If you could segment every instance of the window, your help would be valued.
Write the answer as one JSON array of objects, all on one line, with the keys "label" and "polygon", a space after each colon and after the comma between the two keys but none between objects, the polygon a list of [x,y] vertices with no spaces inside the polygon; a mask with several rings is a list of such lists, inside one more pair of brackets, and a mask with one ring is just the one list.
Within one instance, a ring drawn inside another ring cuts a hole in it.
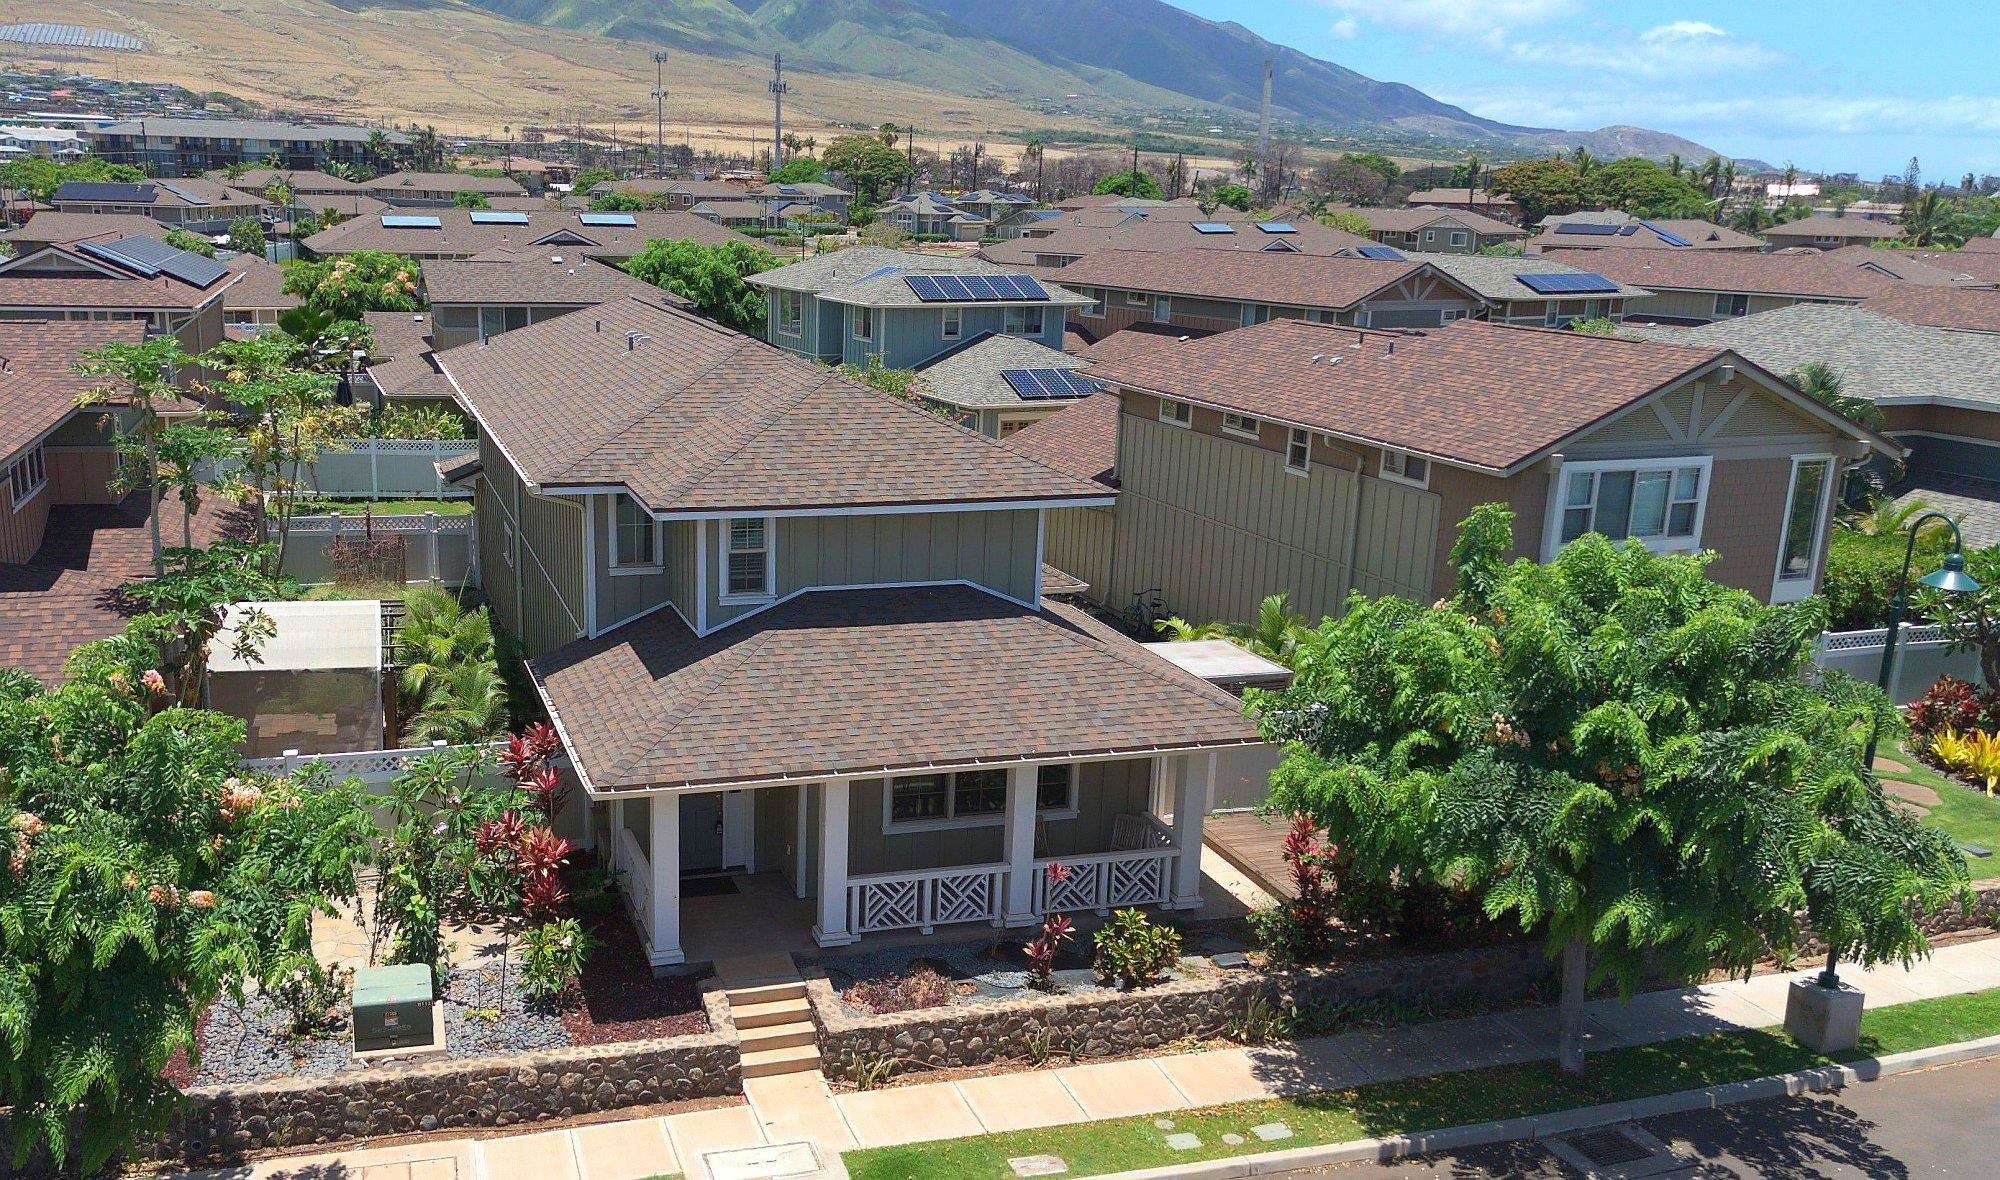
[{"label": "window", "polygon": [[1225,432],[1254,439],[1259,435],[1259,423],[1256,418],[1233,412],[1223,412],[1222,417],[1222,428]]},{"label": "window", "polygon": [[1450,234],[1450,245],[1457,247],[1462,247],[1468,244],[1468,235],[1466,231],[1452,231]]},{"label": "window", "polygon": [[853,324],[852,334],[855,339],[863,341],[872,341],[873,337],[872,322],[872,308],[856,306],[852,308]]},{"label": "window", "polygon": [[1010,306],[1005,309],[1004,324],[1004,333],[1010,335],[1040,335],[1043,328],[1043,308],[1039,306]]},{"label": "window", "polygon": [[1420,487],[1428,487],[1428,462],[1426,458],[1403,451],[1385,449],[1382,453],[1380,467],[1382,477],[1391,481],[1405,483]]},{"label": "window", "polygon": [[770,525],[765,517],[730,519],[725,524],[727,548],[724,565],[723,598],[758,598],[771,596]]},{"label": "window", "polygon": [[1146,306],[1150,300],[1150,293],[1138,291],[1126,291],[1125,296],[1125,301],[1128,305],[1137,306]]},{"label": "window", "polygon": [[1056,812],[1074,813],[1076,809],[1076,774],[1077,768],[1075,764],[1043,765],[1037,769],[1036,798],[1036,810],[1043,813]]},{"label": "window", "polygon": [[511,521],[503,520],[501,524],[502,536],[502,556],[507,565],[511,567],[515,564],[514,550],[515,540],[515,532]]},{"label": "window", "polygon": [[1821,523],[1827,492],[1832,481],[1832,458],[1821,456],[1794,459],[1772,598],[1776,602],[1795,601],[1810,595],[1819,561],[1822,536]]},{"label": "window", "polygon": [[1085,288],[1080,292],[1093,301],[1090,307],[1084,313],[1094,317],[1103,316],[1107,311],[1105,294],[1102,288]]},{"label": "window", "polygon": [[480,339],[484,341],[508,331],[517,330],[529,325],[529,316],[527,307],[503,307],[488,306],[479,308],[479,321]]},{"label": "window", "polygon": [[780,290],[776,294],[777,306],[778,330],[782,335],[800,335],[802,318],[802,293],[796,291]]},{"label": "window", "polygon": [[7,468],[7,478],[12,497],[12,506],[18,508],[36,495],[47,483],[44,447],[38,444]]},{"label": "window", "polygon": [[1290,431],[1285,458],[1285,466],[1288,471],[1303,474],[1309,470],[1311,443],[1310,433],[1304,429],[1294,428]]},{"label": "window", "polygon": [[1433,229],[1427,229],[1423,231],[1423,241],[1428,242],[1435,241],[1437,231]]},{"label": "window", "polygon": [[1742,294],[1718,293],[1715,298],[1714,313],[1718,318],[1743,316],[1747,314],[1748,295]]},{"label": "window", "polygon": [[1568,465],[1564,469],[1559,540],[1564,544],[1592,531],[1615,541],[1636,537],[1657,551],[1683,551],[1698,548],[1709,461],[1705,460],[1654,463],[1620,462]]},{"label": "window", "polygon": [[[1002,767],[964,771],[903,776],[889,779],[884,831],[915,827],[988,826],[1004,822],[1009,772]],[[1042,765],[1036,769],[1035,806],[1038,813],[1051,818],[1073,818],[1077,809],[1077,768],[1075,764]]]},{"label": "window", "polygon": [[1190,404],[1169,398],[1161,398],[1159,409],[1159,417],[1161,421],[1183,427],[1192,427],[1192,408]]},{"label": "window", "polygon": [[615,516],[612,540],[613,545],[611,563],[614,568],[659,568],[658,523],[634,497],[620,494],[615,501]]},{"label": "window", "polygon": [[1545,316],[1545,327],[1566,327],[1578,319],[1586,317],[1588,307],[1586,301],[1570,300],[1572,301],[1553,301],[1548,304]]},{"label": "window", "polygon": [[942,336],[946,339],[956,339],[961,336],[962,328],[962,309],[954,307],[943,309],[941,313],[942,319]]}]

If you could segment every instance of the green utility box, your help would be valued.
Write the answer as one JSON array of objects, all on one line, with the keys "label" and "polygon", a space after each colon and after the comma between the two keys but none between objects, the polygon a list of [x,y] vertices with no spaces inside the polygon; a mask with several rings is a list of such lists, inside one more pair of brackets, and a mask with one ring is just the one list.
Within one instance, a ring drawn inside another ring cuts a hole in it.
[{"label": "green utility box", "polygon": [[435,1041],[433,973],[427,965],[415,964],[357,969],[354,974],[352,1007],[355,1050],[359,1052],[429,1045]]}]

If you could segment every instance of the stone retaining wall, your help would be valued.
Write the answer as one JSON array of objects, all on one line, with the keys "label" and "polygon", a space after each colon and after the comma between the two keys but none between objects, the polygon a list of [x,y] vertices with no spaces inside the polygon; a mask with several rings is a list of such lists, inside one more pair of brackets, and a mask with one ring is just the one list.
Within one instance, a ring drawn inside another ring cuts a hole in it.
[{"label": "stone retaining wall", "polygon": [[269,1149],[338,1144],[345,1141],[444,1129],[504,1127],[629,1107],[740,1093],[739,1039],[722,990],[710,980],[702,996],[711,1027],[707,1033],[646,1041],[569,1048],[510,1056],[457,1060],[415,1060],[326,1077],[291,1079],[247,1085],[199,1087],[188,1091],[189,1105],[175,1127],[147,1155],[194,1162]]},{"label": "stone retaining wall", "polygon": [[1032,1058],[1030,1040],[1048,1036],[1048,1051],[1056,1055],[1109,1056],[1157,1048],[1187,1038],[1210,1038],[1223,1033],[1231,1016],[1242,1011],[1253,996],[1308,1005],[1382,999],[1402,1000],[1470,996],[1495,1004],[1519,1001],[1550,972],[1540,943],[1523,940],[1501,946],[1284,973],[1221,971],[1126,993],[1104,990],[1058,995],[1027,992],[1018,1000],[986,1004],[965,1004],[886,1015],[856,1015],[846,1008],[822,972],[807,972],[807,994],[820,1035],[821,1069],[829,1079],[847,1080],[857,1056],[893,1058],[900,1073],[911,1067],[949,1068]]}]

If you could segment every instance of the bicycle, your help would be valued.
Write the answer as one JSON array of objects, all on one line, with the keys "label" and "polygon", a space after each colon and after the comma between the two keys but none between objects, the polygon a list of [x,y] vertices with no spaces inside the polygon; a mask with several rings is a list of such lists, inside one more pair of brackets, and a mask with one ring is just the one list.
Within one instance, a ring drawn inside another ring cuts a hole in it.
[{"label": "bicycle", "polygon": [[1161,595],[1161,589],[1157,587],[1134,593],[1132,603],[1121,615],[1121,620],[1128,631],[1142,641],[1153,639],[1158,633],[1157,623],[1172,616]]}]

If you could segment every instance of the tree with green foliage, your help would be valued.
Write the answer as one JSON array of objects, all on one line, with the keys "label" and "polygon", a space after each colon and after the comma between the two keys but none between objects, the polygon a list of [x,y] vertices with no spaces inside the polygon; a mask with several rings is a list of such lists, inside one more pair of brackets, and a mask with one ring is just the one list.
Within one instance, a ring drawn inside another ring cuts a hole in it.
[{"label": "tree with green foliage", "polygon": [[645,211],[652,207],[647,197],[640,194],[611,191],[607,191],[592,198],[591,207],[592,211],[609,212],[636,212]]},{"label": "tree with green foliage", "polygon": [[1373,229],[1365,217],[1350,210],[1331,209],[1321,213],[1314,219],[1321,224],[1364,238],[1373,238]]},{"label": "tree with green foliage", "polygon": [[1632,156],[1599,166],[1589,174],[1587,189],[1593,200],[1600,204],[1646,218],[1706,217],[1709,202],[1688,176],[1675,174],[1650,159]]},{"label": "tree with green foliage", "polygon": [[453,208],[469,210],[483,210],[492,208],[491,201],[486,194],[474,190],[466,189],[453,194]]},{"label": "tree with green foliage", "polygon": [[96,157],[60,161],[44,157],[29,155],[0,166],[0,188],[24,192],[41,202],[48,202],[61,185],[72,182],[111,183],[136,183],[147,178],[142,170],[131,165],[111,163]]},{"label": "tree with green foliage", "polygon": [[684,239],[654,239],[624,266],[635,277],[689,299],[701,313],[739,331],[755,334],[762,331],[767,320],[765,295],[742,279],[778,266],[777,260],[764,248],[737,240],[708,245]]},{"label": "tree with green foliage", "polygon": [[1164,199],[1164,192],[1156,180],[1141,168],[1129,171],[1111,174],[1098,181],[1091,191],[1096,195],[1115,195],[1124,197],[1157,200]]},{"label": "tree with green foliage", "polygon": [[820,161],[809,156],[793,155],[778,169],[769,175],[768,182],[776,184],[794,184],[820,182],[825,179],[825,167]]},{"label": "tree with green foliage", "polygon": [[1210,194],[1210,198],[1217,206],[1226,206],[1246,213],[1254,201],[1254,195],[1248,187],[1238,184],[1226,184],[1214,188]]},{"label": "tree with green foliage", "polygon": [[1472,899],[1489,920],[1512,920],[1561,958],[1561,1066],[1581,1073],[1585,989],[1608,979],[1629,996],[1644,971],[1695,979],[1715,968],[1746,975],[1759,960],[1799,953],[1811,931],[1847,962],[1907,961],[1929,951],[1920,918],[1969,901],[1964,862],[1948,836],[1893,808],[1861,758],[1872,725],[1898,726],[1897,710],[1875,689],[1839,675],[1808,674],[1810,651],[1827,618],[1820,601],[1772,607],[1706,578],[1706,556],[1654,555],[1636,540],[1618,546],[1593,533],[1565,546],[1551,563],[1513,560],[1512,510],[1489,503],[1468,516],[1450,556],[1458,578],[1452,595],[1433,604],[1356,597],[1301,650],[1291,687],[1249,698],[1267,738],[1288,744],[1271,789],[1276,810],[1308,814],[1376,888],[1450,890]]},{"label": "tree with green foliage", "polygon": [[162,240],[165,244],[176,249],[200,255],[212,259],[216,252],[215,246],[206,238],[179,227],[170,227],[163,233]]},{"label": "tree with green foliage", "polygon": [[[174,381],[179,370],[193,362],[174,335],[161,334],[137,343],[115,343],[82,353],[74,367],[78,373],[102,379],[80,400],[87,404],[129,398],[139,414],[131,432],[140,440],[145,471],[159,470],[158,441],[162,425],[159,413],[160,403],[180,397]],[[157,479],[148,482],[151,551],[157,573],[164,566],[159,514],[163,486]]]},{"label": "tree with green foliage", "polygon": [[616,173],[607,168],[584,168],[575,173],[571,181],[573,194],[580,195],[588,194],[590,190],[600,183],[613,182],[618,179]]},{"label": "tree with green foliage", "polygon": [[[252,217],[239,217],[230,223],[227,238],[229,248],[237,252],[262,258],[266,255],[267,241],[262,222]],[[307,232],[303,219],[295,224],[295,236]]]},{"label": "tree with green foliage", "polygon": [[1966,571],[1981,584],[1979,592],[1948,595],[1922,587],[1914,589],[1912,598],[1917,612],[1944,629],[1946,637],[1959,649],[1972,651],[1978,659],[1982,679],[1989,690],[2000,692],[2000,545],[1993,545],[1965,554]]},{"label": "tree with green foliage", "polygon": [[1582,174],[1572,162],[1559,158],[1544,158],[1518,162],[1492,171],[1488,176],[1488,191],[1505,193],[1521,205],[1525,221],[1531,225],[1547,216],[1574,212],[1590,200],[1591,191]]},{"label": "tree with green foliage", "polygon": [[301,296],[307,308],[331,313],[339,320],[359,320],[368,311],[417,311],[423,306],[417,295],[418,264],[407,256],[377,251],[361,251],[321,260],[301,260],[287,267],[284,292]]},{"label": "tree with green foliage", "polygon": [[910,166],[906,157],[880,136],[844,135],[833,139],[820,161],[826,171],[844,175],[852,186],[857,204],[876,205],[911,177]]},{"label": "tree with green foliage", "polygon": [[1879,431],[1886,423],[1886,415],[1871,399],[1845,392],[1844,380],[1832,366],[1824,362],[1812,361],[1802,365],[1787,375],[1786,380],[1803,394],[1852,422]]},{"label": "tree with green foliage", "polygon": [[[109,492],[120,497],[158,483],[164,496],[178,500],[183,510],[182,546],[194,546],[192,523],[202,507],[202,493],[209,485],[206,481],[214,463],[234,452],[235,433],[212,423],[220,420],[220,415],[204,415],[192,420],[164,426],[153,439],[120,433],[114,441],[120,464],[107,485]],[[154,456],[154,463],[148,466],[148,452]]]},{"label": "tree with green foliage", "polygon": [[1570,322],[1569,330],[1579,334],[1602,337],[1612,337],[1617,335],[1618,325],[1615,321],[1602,317],[1590,319],[1578,319]]},{"label": "tree with green foliage", "polygon": [[1367,152],[1343,152],[1336,162],[1356,165],[1375,173],[1383,182],[1392,184],[1402,176],[1402,168],[1383,153],[1372,151]]}]

